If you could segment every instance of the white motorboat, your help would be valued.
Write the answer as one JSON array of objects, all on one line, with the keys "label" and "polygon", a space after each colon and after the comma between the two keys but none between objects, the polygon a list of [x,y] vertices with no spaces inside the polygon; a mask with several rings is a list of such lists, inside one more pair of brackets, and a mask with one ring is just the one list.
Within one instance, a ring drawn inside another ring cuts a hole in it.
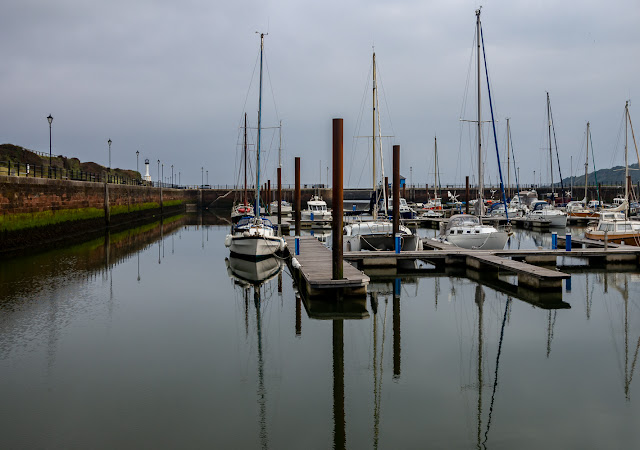
[{"label": "white motorboat", "polygon": [[[400,204],[399,208],[400,218],[405,219],[412,219],[417,217],[416,211],[409,207],[405,198],[400,198]],[[393,197],[389,197],[387,204],[387,212],[389,216],[392,216],[394,207]],[[381,199],[380,206],[379,210],[385,210],[383,203],[385,199]]]},{"label": "white motorboat", "polygon": [[542,220],[546,220],[550,221],[550,227],[566,227],[567,219],[567,214],[561,210],[557,209],[545,201],[539,200],[533,204],[533,209],[525,217],[529,219]]},{"label": "white motorboat", "polygon": [[307,209],[301,212],[301,220],[309,221],[313,221],[324,222],[332,220],[332,216],[330,211],[328,210],[326,202],[318,195],[313,195],[311,199],[307,203]]},{"label": "white motorboat", "polygon": [[627,219],[624,212],[600,211],[598,221],[590,222],[585,231],[585,238],[616,243],[624,243],[628,245],[640,245],[640,222]]},{"label": "white motorboat", "polygon": [[432,239],[459,247],[468,249],[499,250],[503,249],[509,237],[509,233],[505,230],[501,230],[489,225],[483,225],[478,217],[472,215],[460,214],[451,217],[445,226],[441,230],[440,236]]},{"label": "white motorboat", "polygon": [[[292,204],[282,199],[281,203],[281,214],[286,215],[291,215],[292,213]],[[272,216],[277,214],[278,207],[278,203],[277,200],[272,202],[269,205],[269,210]]]}]

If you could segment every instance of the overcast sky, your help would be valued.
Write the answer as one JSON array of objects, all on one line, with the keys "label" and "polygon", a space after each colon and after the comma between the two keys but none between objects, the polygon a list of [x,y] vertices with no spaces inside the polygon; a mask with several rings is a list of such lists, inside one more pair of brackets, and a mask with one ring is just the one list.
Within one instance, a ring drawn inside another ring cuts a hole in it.
[{"label": "overcast sky", "polygon": [[[590,121],[597,168],[624,163],[622,123],[625,100],[631,100],[631,117],[640,131],[640,65],[640,4],[639,0],[581,1],[453,0],[333,1],[312,2],[299,0],[244,1],[80,0],[5,0],[0,17],[1,64],[0,69],[0,141],[49,152],[47,115],[53,114],[53,153],[108,164],[108,139],[112,139],[112,167],[135,169],[139,149],[141,173],[144,158],[150,158],[152,178],[157,179],[156,160],[161,159],[167,177],[172,163],[183,184],[200,184],[202,167],[207,170],[210,184],[234,184],[238,178],[242,115],[246,111],[256,141],[259,31],[266,32],[263,96],[263,127],[274,127],[282,120],[284,183],[293,183],[293,157],[302,157],[302,183],[326,182],[326,167],[331,165],[331,118],[344,117],[345,185],[371,185],[371,150],[366,138],[353,137],[371,135],[371,55],[375,47],[379,77],[381,122],[383,138],[387,175],[391,176],[390,145],[401,145],[401,173],[416,184],[433,183],[433,146],[437,134],[441,182],[463,184],[466,174],[476,183],[476,154],[472,124],[459,119],[475,120],[475,77],[474,60],[475,10],[482,3],[482,23],[501,155],[505,171],[505,117],[510,117],[515,156],[522,183],[549,178],[546,118],[546,91],[550,94],[562,175],[577,174],[584,172],[586,122]],[[278,138],[277,129],[264,130],[262,179],[276,180]],[[490,124],[485,124],[485,183],[497,181],[497,163]],[[483,83],[483,120],[490,118],[485,87]],[[631,147],[630,162],[638,161]]]}]

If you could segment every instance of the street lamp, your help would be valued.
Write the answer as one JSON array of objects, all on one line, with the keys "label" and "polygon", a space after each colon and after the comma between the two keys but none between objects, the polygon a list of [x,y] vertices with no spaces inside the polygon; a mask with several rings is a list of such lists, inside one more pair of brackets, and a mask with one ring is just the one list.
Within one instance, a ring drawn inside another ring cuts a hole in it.
[{"label": "street lamp", "polygon": [[136,169],[139,173],[139,163],[138,165],[139,157],[139,151],[136,151]]},{"label": "street lamp", "polygon": [[109,151],[108,156],[109,157],[108,164],[109,172],[111,168],[111,148],[112,140],[110,139],[106,142],[108,142],[108,147]]},{"label": "street lamp", "polygon": [[204,169],[205,168],[201,167],[201,189],[204,188]]},{"label": "street lamp", "polygon": [[157,169],[158,181],[159,185],[161,183],[160,172],[160,161],[158,158],[157,163],[158,167]]},{"label": "street lamp", "polygon": [[207,185],[209,185],[208,178],[208,169],[206,172],[206,177]]},{"label": "street lamp", "polygon": [[174,169],[174,165],[172,163],[171,168],[171,181],[172,187],[174,187],[173,184],[174,186],[173,178],[174,174],[173,169]]},{"label": "street lamp", "polygon": [[49,165],[51,168],[52,158],[52,130],[52,124],[53,118],[51,114],[47,117],[50,129],[50,152]]}]

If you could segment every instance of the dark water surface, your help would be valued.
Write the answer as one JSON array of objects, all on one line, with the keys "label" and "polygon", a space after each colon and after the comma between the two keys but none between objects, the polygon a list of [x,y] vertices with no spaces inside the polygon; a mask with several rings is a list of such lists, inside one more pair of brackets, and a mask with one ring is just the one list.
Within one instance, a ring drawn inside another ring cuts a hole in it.
[{"label": "dark water surface", "polygon": [[[364,308],[361,320],[322,320],[311,318],[296,294],[286,265],[278,275],[279,264],[267,268],[274,276],[258,288],[234,280],[224,242],[228,227],[187,225],[181,220],[172,220],[69,248],[0,263],[0,448],[141,448],[406,449],[410,448],[567,449],[638,448],[640,441],[640,412],[635,371],[640,341],[640,275],[636,272],[576,272],[561,299],[571,308],[546,310],[464,278],[404,276],[400,280],[400,295],[394,297],[395,277],[373,277],[368,298],[355,307]],[[548,236],[518,233],[509,245],[533,248],[551,240]]]}]

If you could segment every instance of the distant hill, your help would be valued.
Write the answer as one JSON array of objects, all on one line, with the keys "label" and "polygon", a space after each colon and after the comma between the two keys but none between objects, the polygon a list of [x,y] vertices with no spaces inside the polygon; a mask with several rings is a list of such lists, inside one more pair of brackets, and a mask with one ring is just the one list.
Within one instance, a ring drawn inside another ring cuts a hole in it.
[{"label": "distant hill", "polygon": [[[624,186],[624,179],[625,171],[623,166],[618,166],[608,169],[600,169],[595,172],[588,173],[588,185],[595,185],[597,178],[597,183],[604,185],[620,185]],[[640,172],[638,169],[638,163],[629,166],[629,174],[634,185],[640,181]],[[585,182],[585,176],[573,176],[573,186],[584,186]],[[563,179],[565,187],[571,185],[571,176]]]},{"label": "distant hill", "polygon": [[[0,165],[4,167],[9,162],[13,165],[18,163],[23,164],[29,164],[33,166],[42,166],[47,167],[49,164],[49,156],[42,153],[33,151],[22,147],[11,144],[0,144]],[[86,172],[98,174],[108,170],[107,168],[94,162],[82,162],[77,158],[69,158],[62,155],[52,155],[51,167],[63,168],[69,170],[80,170]],[[137,179],[141,179],[140,173],[133,170],[115,168],[110,172],[116,175],[124,178]]]}]

